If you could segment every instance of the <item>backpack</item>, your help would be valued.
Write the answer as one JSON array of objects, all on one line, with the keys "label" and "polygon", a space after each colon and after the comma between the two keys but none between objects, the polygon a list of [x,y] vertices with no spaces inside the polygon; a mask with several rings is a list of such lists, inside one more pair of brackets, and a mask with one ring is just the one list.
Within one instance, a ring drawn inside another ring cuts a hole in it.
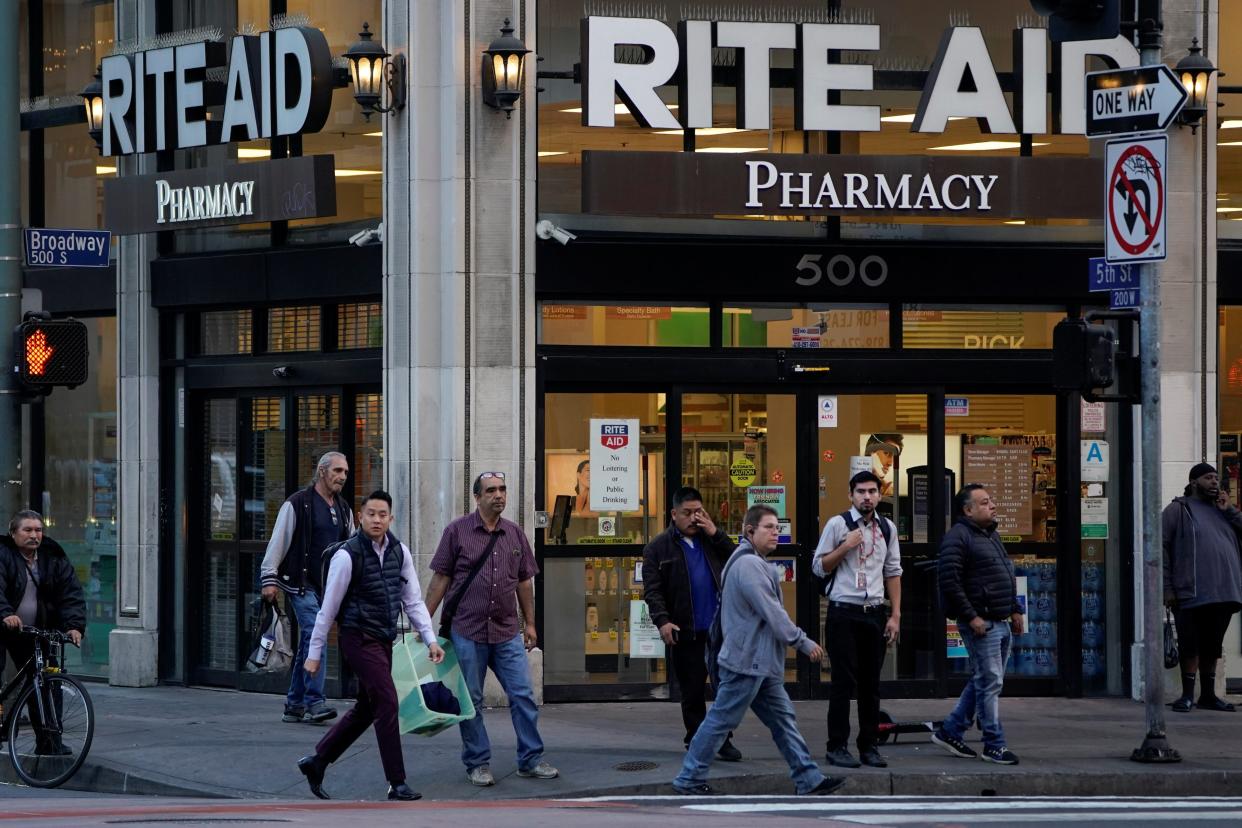
[{"label": "backpack", "polygon": [[722,612],[724,593],[725,580],[734,560],[730,559],[722,572],[717,604],[708,633],[707,645],[705,649],[705,661],[709,678],[715,688],[719,686],[718,663],[719,653],[723,645]]},{"label": "backpack", "polygon": [[[812,572],[812,577],[819,595],[827,596],[835,580],[839,565],[822,578]],[[880,520],[881,531],[886,545],[891,542],[892,521],[877,513],[876,518]],[[858,528],[858,523],[853,518],[850,509],[840,514],[845,521],[848,531],[853,531]]]},{"label": "backpack", "polygon": [[363,560],[362,551],[354,541],[361,537],[361,533],[357,532],[346,540],[337,542],[325,548],[321,557],[320,585],[322,589],[326,591],[328,576],[332,559],[337,551],[344,547],[350,554],[352,563],[351,584],[356,584],[361,580]]}]

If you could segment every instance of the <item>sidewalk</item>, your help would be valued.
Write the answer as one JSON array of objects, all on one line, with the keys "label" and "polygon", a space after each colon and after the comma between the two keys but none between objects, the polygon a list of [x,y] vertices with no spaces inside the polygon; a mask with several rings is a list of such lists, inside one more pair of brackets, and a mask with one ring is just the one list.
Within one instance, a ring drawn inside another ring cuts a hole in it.
[{"label": "sidewalk", "polygon": [[[1156,766],[1135,764],[1127,758],[1145,734],[1143,706],[1124,699],[1001,699],[1008,744],[1022,758],[1019,766],[1004,767],[950,757],[920,733],[882,747],[890,768],[848,771],[847,794],[958,795],[1235,795],[1242,785],[1242,713],[1166,713],[1171,744],[1185,757],[1180,764]],[[67,787],[114,793],[243,797],[310,796],[294,762],[310,751],[325,731],[322,727],[280,723],[281,697],[214,690],[167,687],[132,689],[90,684],[98,724],[87,765]],[[430,798],[458,800],[666,793],[683,757],[679,707],[671,702],[545,705],[539,719],[549,761],[561,769],[562,778],[546,782],[516,777],[514,737],[506,708],[486,711],[493,748],[492,769],[499,783],[491,789],[474,788],[465,780],[456,728],[431,738],[403,736],[409,783]],[[749,713],[734,739],[747,759],[740,764],[716,763],[710,781],[723,793],[791,793],[787,770],[764,727]],[[328,772],[325,787],[337,799],[379,799],[386,791],[373,735],[369,732]],[[815,757],[823,764],[826,701],[796,702],[799,723]],[[887,700],[883,707],[898,721],[939,719],[952,707],[952,700]],[[624,763],[655,763],[654,769],[626,771],[617,768]],[[7,761],[0,761],[0,769],[11,775]],[[978,733],[967,737],[977,748]]]}]

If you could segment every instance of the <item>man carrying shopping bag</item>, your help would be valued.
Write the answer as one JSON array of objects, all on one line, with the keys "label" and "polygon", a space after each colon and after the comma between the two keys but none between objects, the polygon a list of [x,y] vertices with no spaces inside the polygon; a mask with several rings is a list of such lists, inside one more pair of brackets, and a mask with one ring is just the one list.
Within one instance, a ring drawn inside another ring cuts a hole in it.
[{"label": "man carrying shopping bag", "polygon": [[315,753],[297,762],[315,797],[330,799],[322,786],[327,766],[338,759],[365,730],[374,723],[381,759],[389,785],[388,800],[415,801],[422,796],[407,786],[398,728],[398,699],[392,676],[393,641],[397,633],[398,613],[403,610],[429,649],[431,662],[440,663],[444,657],[424,602],[410,550],[388,531],[393,519],[391,495],[378,490],[367,496],[361,507],[361,530],[333,552],[305,667],[308,674],[318,672],[324,646],[332,623],[339,620],[339,640],[344,659],[359,679],[358,701],[317,744]]}]

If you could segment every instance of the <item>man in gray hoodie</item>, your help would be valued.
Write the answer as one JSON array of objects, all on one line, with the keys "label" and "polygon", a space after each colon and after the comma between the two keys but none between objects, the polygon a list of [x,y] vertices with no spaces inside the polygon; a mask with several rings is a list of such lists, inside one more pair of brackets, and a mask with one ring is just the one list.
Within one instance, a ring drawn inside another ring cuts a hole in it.
[{"label": "man in gray hoodie", "polygon": [[845,783],[843,777],[825,777],[811,757],[806,743],[797,728],[795,713],[784,687],[785,649],[791,645],[814,661],[823,658],[823,649],[791,621],[782,604],[778,577],[765,558],[775,550],[779,541],[778,515],[772,508],[758,504],[747,511],[743,520],[743,540],[727,563],[722,578],[719,625],[724,638],[717,657],[716,700],[690,743],[682,768],[672,785],[679,794],[710,795],[714,792],[705,780],[712,760],[730,732],[739,725],[748,706],[769,729],[778,748],[789,765],[798,795],[819,795],[831,793]]},{"label": "man in gray hoodie", "polygon": [[[1227,494],[1221,491],[1219,473],[1209,463],[1198,463],[1190,471],[1184,497],[1175,498],[1162,514],[1165,604],[1173,609],[1178,634],[1180,663],[1182,674],[1182,696],[1171,705],[1174,712],[1190,712],[1193,708],[1233,713],[1235,706],[1215,695],[1215,669],[1222,652],[1222,642],[1233,615],[1242,607],[1242,562],[1240,558],[1239,534],[1242,530],[1242,512],[1230,503]],[[1196,670],[1202,679],[1197,703],[1194,694]]]}]

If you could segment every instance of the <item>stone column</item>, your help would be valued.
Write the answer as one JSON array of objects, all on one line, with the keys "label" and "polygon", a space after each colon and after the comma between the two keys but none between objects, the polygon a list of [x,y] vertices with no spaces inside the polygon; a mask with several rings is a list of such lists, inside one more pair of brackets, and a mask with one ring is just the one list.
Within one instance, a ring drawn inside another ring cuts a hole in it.
[{"label": "stone column", "polygon": [[534,1],[502,0],[472,3],[456,0],[411,4],[389,0],[384,7],[383,39],[390,52],[405,54],[409,63],[409,98],[405,110],[385,119],[384,288],[385,338],[386,476],[397,503],[398,529],[409,542],[424,573],[446,523],[475,507],[469,492],[472,476],[485,469],[506,471],[510,496],[507,517],[529,527],[532,519],[534,469],[533,270],[534,150],[533,71],[527,76],[527,94],[511,119],[481,103],[480,56],[508,17],[532,49]]},{"label": "stone column", "polygon": [[[117,627],[109,634],[110,684],[122,686],[151,686],[158,681],[159,484],[158,315],[151,303],[149,262],[154,255],[154,236],[129,236],[119,238],[117,264],[118,363],[117,402],[119,429],[118,458],[118,530]],[[149,0],[117,3],[117,41],[153,35],[155,28],[154,4]],[[136,174],[154,170],[154,156],[118,159],[122,174]]]}]

